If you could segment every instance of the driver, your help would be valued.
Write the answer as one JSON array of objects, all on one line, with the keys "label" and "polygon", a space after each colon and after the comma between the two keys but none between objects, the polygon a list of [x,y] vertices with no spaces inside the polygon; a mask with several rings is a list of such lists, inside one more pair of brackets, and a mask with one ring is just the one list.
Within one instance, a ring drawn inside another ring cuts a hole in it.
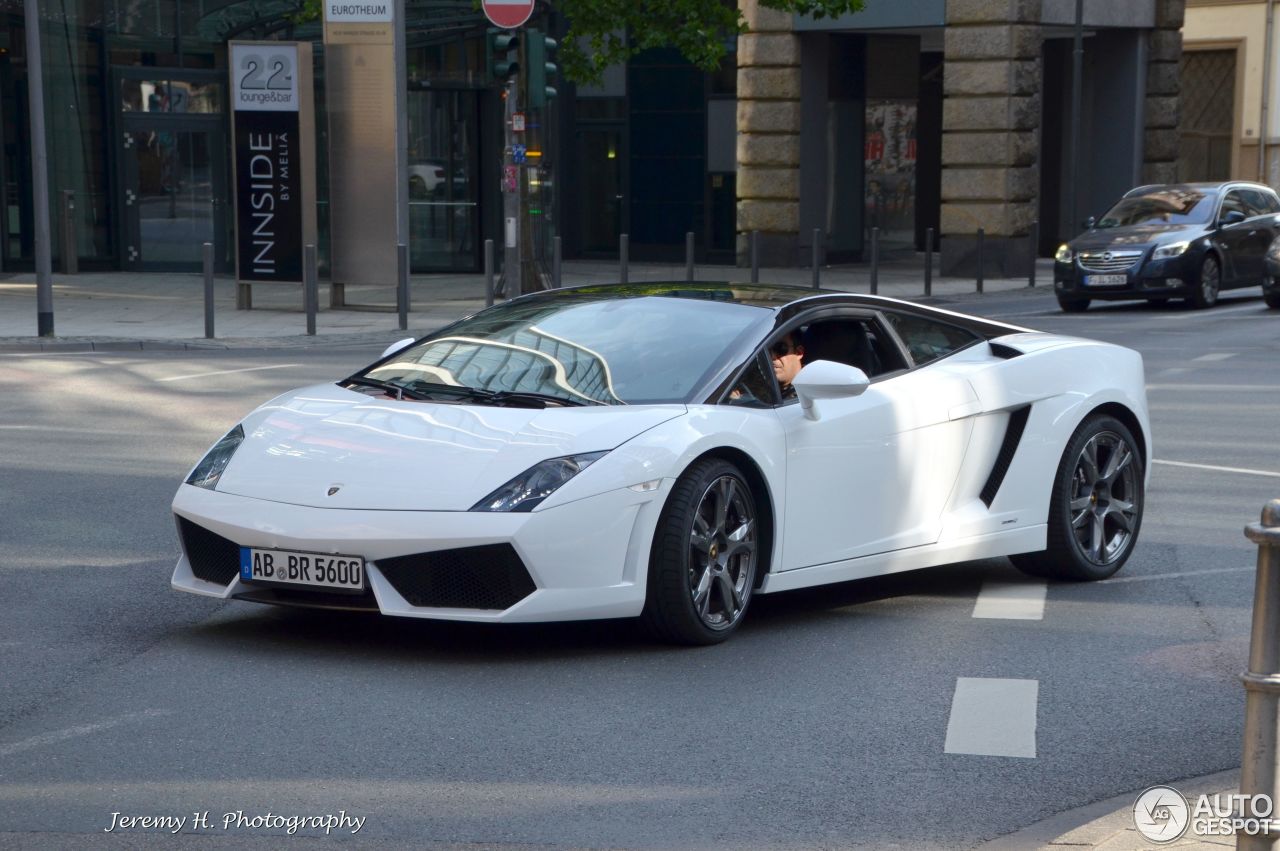
[{"label": "driver", "polygon": [[795,398],[796,392],[791,383],[802,368],[805,349],[799,342],[794,331],[777,340],[770,348],[771,364],[780,388],[783,399]]}]

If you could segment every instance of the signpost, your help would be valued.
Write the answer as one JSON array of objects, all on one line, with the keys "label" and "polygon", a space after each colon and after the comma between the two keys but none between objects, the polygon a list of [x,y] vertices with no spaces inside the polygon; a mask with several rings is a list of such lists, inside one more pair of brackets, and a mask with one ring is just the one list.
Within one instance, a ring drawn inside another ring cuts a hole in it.
[{"label": "signpost", "polygon": [[508,29],[520,27],[528,21],[533,11],[534,5],[534,0],[483,0],[482,7],[487,18],[496,26]]},{"label": "signpost", "polygon": [[252,308],[252,282],[302,283],[302,246],[315,241],[314,154],[310,42],[230,42],[230,87],[233,103],[233,166],[235,178],[237,308]]}]

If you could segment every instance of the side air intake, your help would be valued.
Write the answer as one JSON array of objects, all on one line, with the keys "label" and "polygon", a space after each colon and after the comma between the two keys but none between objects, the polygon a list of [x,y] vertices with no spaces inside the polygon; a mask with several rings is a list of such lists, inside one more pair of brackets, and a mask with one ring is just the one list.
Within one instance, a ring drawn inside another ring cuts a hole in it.
[{"label": "side air intake", "polygon": [[1004,438],[992,469],[979,497],[983,503],[990,507],[1002,484],[1014,457],[1029,417],[1030,405],[1011,410]]}]

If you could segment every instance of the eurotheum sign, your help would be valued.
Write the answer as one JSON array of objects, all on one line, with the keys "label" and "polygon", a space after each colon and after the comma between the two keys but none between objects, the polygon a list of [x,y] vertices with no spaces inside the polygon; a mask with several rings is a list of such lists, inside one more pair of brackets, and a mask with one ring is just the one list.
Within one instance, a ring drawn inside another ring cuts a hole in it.
[{"label": "eurotheum sign", "polygon": [[237,239],[237,279],[242,282],[302,282],[302,249],[305,242],[314,242],[315,225],[312,199],[313,141],[310,81],[311,50],[308,43],[274,42],[230,43],[230,90],[232,95]]}]

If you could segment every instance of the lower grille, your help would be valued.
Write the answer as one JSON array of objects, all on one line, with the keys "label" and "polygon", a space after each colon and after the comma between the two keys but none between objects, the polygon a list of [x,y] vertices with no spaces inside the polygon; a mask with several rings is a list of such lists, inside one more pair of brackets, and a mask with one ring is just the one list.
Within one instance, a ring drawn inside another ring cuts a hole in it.
[{"label": "lower grille", "polygon": [[197,578],[224,586],[230,584],[239,572],[240,547],[233,542],[182,517],[177,517],[182,544],[193,573]]},{"label": "lower grille", "polygon": [[400,595],[413,605],[427,607],[505,610],[536,590],[536,586],[516,551],[510,544],[497,544],[422,553],[377,561],[377,567]]}]

